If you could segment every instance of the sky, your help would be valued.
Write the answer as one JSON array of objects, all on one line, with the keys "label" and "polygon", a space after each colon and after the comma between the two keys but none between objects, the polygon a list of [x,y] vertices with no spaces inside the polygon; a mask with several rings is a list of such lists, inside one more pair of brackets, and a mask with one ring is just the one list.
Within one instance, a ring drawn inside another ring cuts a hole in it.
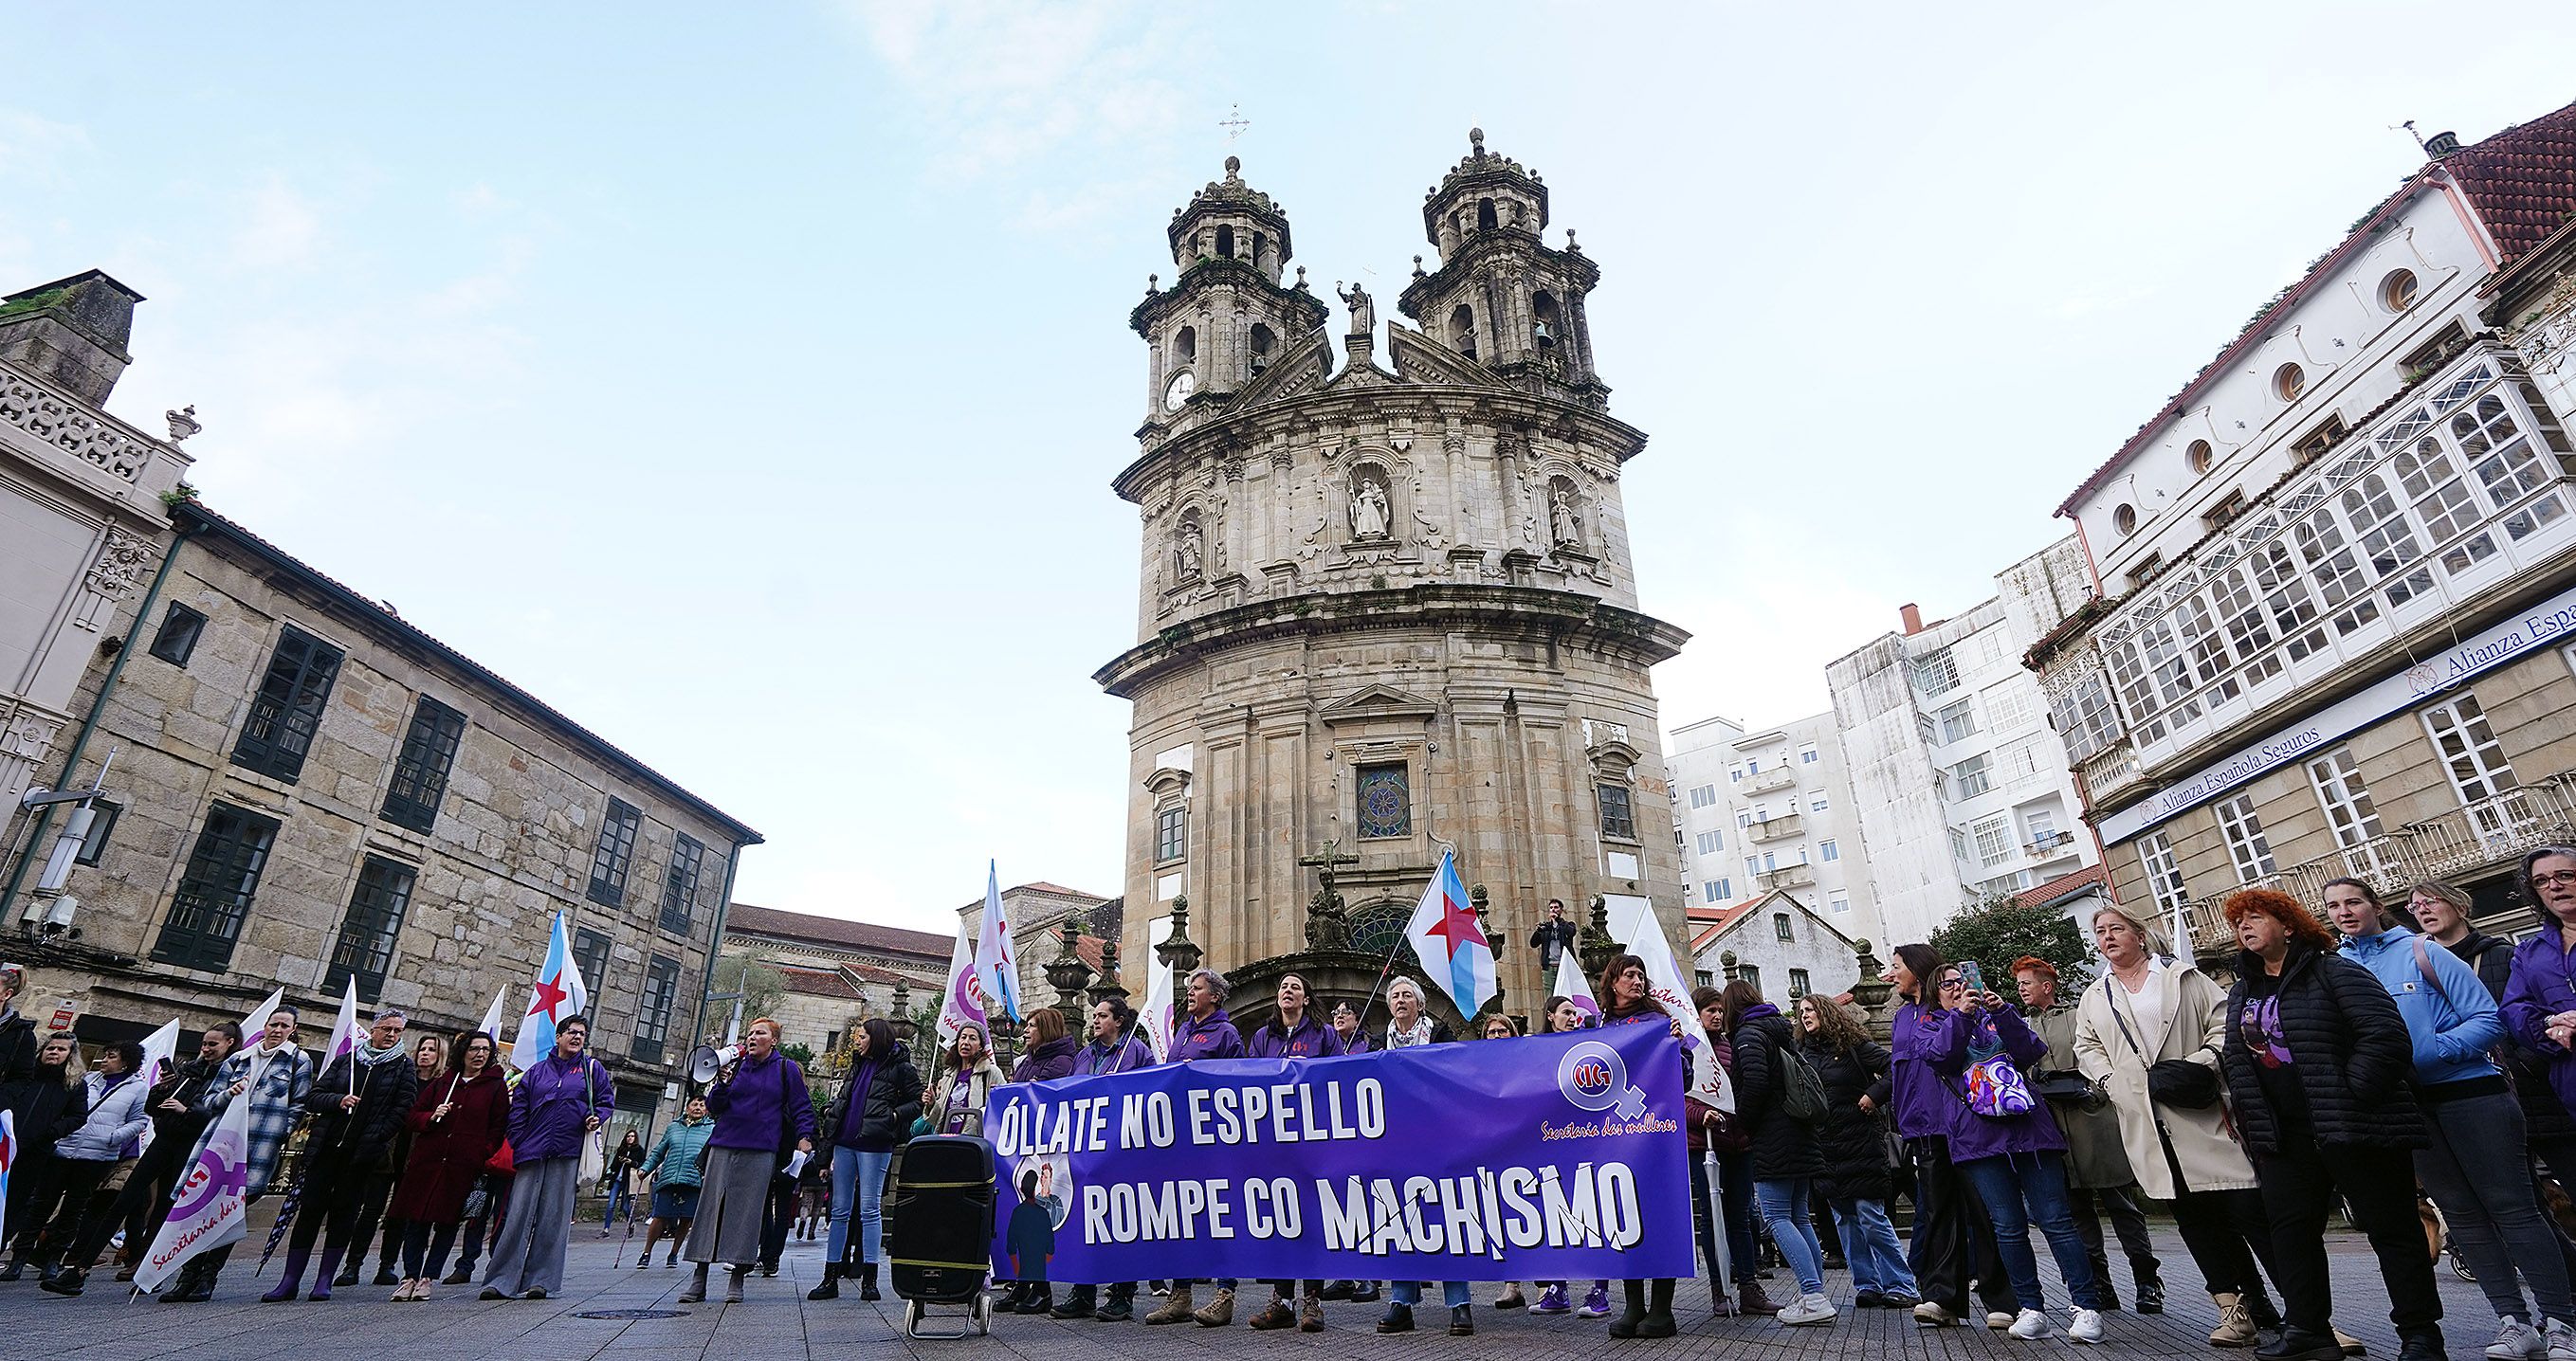
[{"label": "sky", "polygon": [[767,835],[741,862],[738,901],[945,931],[985,874],[1120,892],[1127,714],[1089,676],[1136,639],[1137,518],[1107,484],[1135,456],[1147,354],[1124,317],[1169,259],[1162,228],[1230,152],[1286,209],[1315,288],[1355,277],[1391,300],[1421,252],[1420,196],[1467,151],[1467,127],[1539,173],[1603,277],[1588,310],[1613,413],[1652,437],[1622,482],[1643,608],[1697,636],[1654,676],[1668,728],[1715,714],[1766,724],[1824,710],[1823,665],[1893,628],[1903,602],[1943,618],[1992,594],[1992,573],[2072,530],[2052,509],[2276,292],[2421,162],[2403,121],[2473,139],[2567,103],[2576,10],[2499,4],[1621,6],[1364,4],[1264,8],[996,0],[757,4],[33,7],[12,16],[12,80],[0,93],[0,293],[98,266],[146,295],[112,411],[156,433],[165,408],[197,406],[193,480],[208,503],[493,668]]}]

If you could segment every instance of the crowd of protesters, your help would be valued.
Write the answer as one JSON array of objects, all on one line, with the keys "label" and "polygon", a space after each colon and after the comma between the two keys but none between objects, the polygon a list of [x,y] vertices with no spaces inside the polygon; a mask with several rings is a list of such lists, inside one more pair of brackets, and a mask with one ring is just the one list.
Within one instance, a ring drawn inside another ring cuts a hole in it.
[{"label": "crowd of protesters", "polygon": [[[1536,1016],[1541,1032],[1642,1023],[1697,1031],[1728,1076],[1733,1106],[1686,1100],[1695,1230],[1715,1313],[1830,1326],[1845,1307],[1906,1309],[1927,1329],[1981,1321],[2020,1340],[2050,1335],[2039,1244],[2068,1303],[2066,1338],[2100,1342],[2125,1274],[2131,1309],[2161,1313],[2167,1283],[2145,1223],[2149,1204],[2166,1207],[2220,1320],[2208,1341],[2271,1361],[2328,1361],[2360,1350],[2335,1328],[2324,1232],[2339,1206],[2370,1243],[2404,1361],[2445,1355],[2426,1222],[2432,1212],[2498,1319],[2488,1358],[2576,1361],[2576,1244],[2549,1210],[2550,1182],[2576,1163],[2576,847],[2525,856],[2518,882],[2545,929],[2518,944],[2478,933],[2457,887],[2420,883],[2397,905],[2357,878],[2330,881],[2313,907],[2272,889],[2242,890],[2223,905],[2239,949],[2224,987],[2138,914],[2107,905],[2090,922],[2103,973],[2068,1000],[2055,965],[2032,956],[2010,961],[2011,998],[1925,943],[1898,945],[1885,975],[1897,1002],[1882,1044],[1848,1002],[1809,994],[1784,1013],[1745,980],[1696,990],[1687,1016],[1666,1010],[1637,955],[1612,958],[1594,983],[1599,1011],[1551,996]],[[225,1106],[248,1095],[248,1196],[278,1196],[289,1136],[304,1131],[284,1267],[262,1301],[329,1300],[381,1233],[376,1283],[413,1302],[490,1258],[483,1299],[542,1298],[561,1289],[582,1167],[615,1103],[581,1017],[560,1023],[554,1052],[517,1074],[482,1032],[405,1042],[402,1012],[382,1010],[360,1043],[317,1073],[284,1006],[252,1037],[227,1022],[202,1032],[194,1057],[154,1076],[137,1044],[108,1044],[85,1066],[68,1034],[41,1035],[14,1006],[25,977],[0,966],[0,1099],[21,1141],[6,1204],[8,1283],[33,1268],[45,1290],[75,1296],[118,1234],[126,1280]],[[816,1299],[879,1299],[888,1172],[911,1137],[980,1134],[996,1087],[1125,1072],[1156,1063],[1131,1008],[1113,996],[1074,1022],[1052,1007],[1028,1015],[1007,1077],[982,1026],[962,1024],[925,1069],[884,1018],[859,1026],[835,1101],[820,1111],[775,1022],[754,1020],[735,1058],[649,1142],[630,1132],[609,1160],[604,1226],[646,1202],[645,1243],[633,1266],[696,1264],[681,1301],[704,1300],[718,1263],[732,1302],[793,1232],[827,1243]],[[1286,973],[1264,1025],[1237,1027],[1222,974],[1199,968],[1185,979],[1164,1063],[1253,1057],[1291,1062],[1460,1042],[1409,978],[1384,987],[1384,1023]],[[1506,1283],[1491,1307],[1609,1320],[1611,1338],[1672,1336],[1678,1329],[1673,1278],[1610,1281]],[[1326,1302],[1386,1300],[1376,1331],[1411,1332],[1428,1282],[1269,1280],[1251,1328],[1321,1331]],[[1072,1285],[1059,1301],[1038,1241],[997,1300],[1000,1311],[1106,1322],[1134,1320],[1142,1282]],[[1158,1281],[1145,1324],[1231,1325],[1241,1281]],[[232,1251],[227,1246],[190,1258],[161,1300],[210,1299]],[[1474,1334],[1469,1283],[1441,1283],[1451,1335]],[[1796,1291],[1777,1301],[1762,1285],[1765,1244]],[[1475,1042],[1519,1041],[1517,1020],[1486,1016]],[[1890,1206],[1902,1194],[1913,1204],[1911,1241],[1899,1240]],[[1533,944],[1569,949],[1555,910]],[[1827,1291],[1829,1263],[1851,1272],[1846,1302]]]}]

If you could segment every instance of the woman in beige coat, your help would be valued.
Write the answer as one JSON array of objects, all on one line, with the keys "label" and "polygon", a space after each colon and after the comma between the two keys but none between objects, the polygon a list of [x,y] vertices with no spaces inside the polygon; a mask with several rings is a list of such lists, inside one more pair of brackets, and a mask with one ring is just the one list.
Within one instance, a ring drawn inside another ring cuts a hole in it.
[{"label": "woman in beige coat", "polygon": [[[2110,969],[2087,989],[2077,1009],[2073,1048],[2080,1072],[2107,1088],[2139,1187],[2150,1197],[2171,1202],[2182,1238],[2222,1315],[2210,1343],[2224,1347],[2253,1346],[2259,1330],[2278,1330],[2282,1324],[2256,1269],[2272,1265],[2269,1229],[2251,1164],[2226,1124],[2218,1074],[2227,993],[2186,959],[2165,958],[2149,927],[2117,907],[2103,907],[2092,920],[2097,947]],[[2206,1104],[2179,1104],[2151,1095],[2207,1097]]]}]

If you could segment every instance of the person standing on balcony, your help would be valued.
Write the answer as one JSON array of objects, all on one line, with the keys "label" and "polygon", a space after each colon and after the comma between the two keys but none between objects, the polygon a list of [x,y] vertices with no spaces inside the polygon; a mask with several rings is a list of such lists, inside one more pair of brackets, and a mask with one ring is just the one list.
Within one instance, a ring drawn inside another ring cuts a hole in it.
[{"label": "person standing on balcony", "polygon": [[1578,929],[1566,919],[1563,900],[1552,898],[1547,903],[1544,919],[1531,936],[1529,945],[1541,955],[1541,976],[1553,980],[1563,951],[1574,948]]},{"label": "person standing on balcony", "polygon": [[2355,878],[2337,878],[2322,887],[2327,916],[2344,938],[2342,957],[2369,969],[2395,1001],[2411,1035],[2416,1083],[2432,1142],[2414,1155],[2416,1173],[2447,1221],[2456,1253],[2470,1266],[2501,1323],[2487,1354],[2500,1359],[2532,1356],[2535,1335],[2545,1351],[2576,1361],[2576,1302],[2571,1302],[2565,1263],[2530,1191],[2522,1114],[2490,1052],[2506,1038],[2502,1018],[2473,968],[2392,920],[2374,890]]},{"label": "person standing on balcony", "polygon": [[2240,944],[2221,1061],[2240,1135],[2252,1157],[2266,1210],[2288,1327],[2265,1361],[2335,1361],[2344,1354],[2329,1329],[2333,1295],[2323,1235],[2338,1194],[2372,1244],[2401,1343],[2400,1361],[2434,1361],[2444,1355],[2439,1324],[2443,1310],[2415,1207],[2413,1151],[2430,1143],[2412,1091],[2413,1047],[2405,1020],[2369,971],[2337,955],[2325,926],[2288,894],[2255,888],[2228,896],[2224,910]]}]

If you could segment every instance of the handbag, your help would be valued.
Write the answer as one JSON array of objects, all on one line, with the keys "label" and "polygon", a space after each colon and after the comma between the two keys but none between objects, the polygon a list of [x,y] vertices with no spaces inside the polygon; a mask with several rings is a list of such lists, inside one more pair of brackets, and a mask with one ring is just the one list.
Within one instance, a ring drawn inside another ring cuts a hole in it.
[{"label": "handbag", "polygon": [[[577,1176],[579,1184],[594,1184],[604,1177],[606,1162],[603,1128],[586,1131],[583,1137]],[[588,1119],[596,1105],[591,1060],[584,1059],[585,1096],[583,1118]]]},{"label": "handbag", "polygon": [[1964,1074],[1967,1104],[1972,1113],[1991,1119],[2007,1119],[2026,1114],[2036,1108],[2037,1102],[2023,1076],[2007,1054],[1998,1053],[1970,1063]]},{"label": "handbag", "polygon": [[2056,1104],[2071,1105],[2086,1113],[2096,1112],[2108,1105],[2109,1095],[2102,1085],[2074,1070],[2049,1070],[2038,1073],[2031,1084],[2033,1091],[2044,1100]]},{"label": "handbag", "polygon": [[2146,1065],[2147,1088],[2152,1102],[2187,1109],[2206,1109],[2219,1104],[2221,1089],[2217,1075],[2206,1066],[2184,1059],[2147,1060],[2140,1042],[2120,1008],[2115,995],[2106,992],[2105,999],[2125,1039],[2138,1059]]},{"label": "handbag", "polygon": [[495,1151],[486,1159],[485,1170],[491,1173],[504,1176],[514,1175],[515,1167],[513,1151],[510,1142],[505,1138]]}]

